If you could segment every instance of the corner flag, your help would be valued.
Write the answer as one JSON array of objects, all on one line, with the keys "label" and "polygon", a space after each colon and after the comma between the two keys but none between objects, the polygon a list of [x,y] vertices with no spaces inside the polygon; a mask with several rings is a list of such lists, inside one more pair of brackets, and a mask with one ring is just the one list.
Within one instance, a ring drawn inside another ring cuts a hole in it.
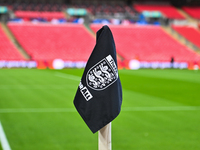
[{"label": "corner flag", "polygon": [[74,104],[77,110],[87,125],[94,134],[96,132],[116,118],[120,112],[121,108],[122,100],[122,89],[120,79],[118,73],[115,44],[112,33],[108,26],[103,26],[97,33],[96,40],[96,44],[90,57],[87,63],[83,74],[76,94],[74,100]]}]

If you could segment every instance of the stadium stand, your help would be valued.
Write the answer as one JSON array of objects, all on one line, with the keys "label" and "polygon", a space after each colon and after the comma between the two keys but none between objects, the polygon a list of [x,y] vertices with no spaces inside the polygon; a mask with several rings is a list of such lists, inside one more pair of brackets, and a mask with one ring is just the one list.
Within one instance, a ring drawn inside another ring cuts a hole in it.
[{"label": "stadium stand", "polygon": [[65,18],[65,14],[62,12],[66,7],[66,6],[61,0],[57,1],[33,1],[29,0],[25,1],[15,0],[17,1],[8,0],[6,1],[0,1],[0,6],[5,6],[10,9],[9,10],[13,12],[15,16],[15,18],[20,18],[26,21],[28,21],[34,19],[46,19],[41,21],[49,21],[53,19],[63,19]]},{"label": "stadium stand", "polygon": [[135,9],[139,12],[141,13],[143,11],[159,11],[164,15],[165,15],[166,18],[173,19],[185,19],[184,16],[177,11],[176,8],[170,5],[149,5],[139,4],[135,4],[133,5],[134,9]]},{"label": "stadium stand", "polygon": [[16,47],[14,45],[8,38],[4,32],[0,24],[0,42],[1,40],[0,45],[0,60],[24,60],[23,56],[18,52]]},{"label": "stadium stand", "polygon": [[182,9],[186,12],[192,17],[196,19],[200,19],[200,6],[192,6],[194,7],[190,6],[192,7],[186,6],[182,7]]},{"label": "stadium stand", "polygon": [[24,23],[25,24],[9,23],[8,26],[13,33],[16,38],[21,45],[34,60],[52,60],[58,58],[65,60],[74,61],[87,61],[91,52],[92,52],[93,48],[95,44],[95,40],[84,27],[83,25],[74,24],[70,24],[56,25],[42,23],[38,24]]},{"label": "stadium stand", "polygon": [[200,47],[200,31],[192,27],[184,26],[172,26],[172,28],[187,39],[194,44],[199,47]]},{"label": "stadium stand", "polygon": [[[49,2],[45,1],[33,1],[29,0],[25,2],[20,0],[4,0],[4,2],[0,2],[0,4],[5,5],[14,12],[16,18],[11,18],[7,25],[15,37],[19,44],[28,54],[33,60],[50,61],[57,58],[69,61],[87,61],[90,54],[95,44],[95,38],[91,36],[84,26],[80,24],[72,24],[68,22],[79,23],[96,23],[97,25],[92,24],[91,27],[95,32],[102,27],[102,23],[110,24],[109,25],[114,35],[117,48],[118,56],[121,60],[129,60],[137,58],[141,61],[147,61],[151,62],[155,61],[164,62],[169,62],[172,57],[174,57],[176,62],[183,62],[200,61],[200,56],[189,48],[181,44],[168,33],[160,25],[166,26],[170,28],[169,24],[178,23],[185,23],[187,18],[175,7],[169,3],[148,3],[138,1],[129,3],[121,0],[119,1],[71,1],[53,0]],[[182,36],[186,31],[187,35],[185,37],[190,41],[199,46],[198,38],[192,38],[200,35],[193,31],[186,29],[182,32],[177,30],[176,35],[178,31]],[[79,10],[79,8],[83,8],[88,11],[87,16],[82,16],[70,15],[66,8],[73,8]],[[165,16],[159,15],[159,17],[145,15],[144,11],[160,11]],[[64,13],[68,13],[68,15],[66,17]],[[111,24],[117,24],[115,26]]]},{"label": "stadium stand", "polygon": [[[166,61],[168,62],[172,56],[174,57],[176,62],[181,62],[181,61],[185,62],[192,61],[198,61],[200,60],[200,56],[191,50],[184,46],[179,43],[167,34],[164,31],[160,26],[139,26],[135,25],[123,26],[118,26],[110,25],[116,44],[116,48],[118,53],[126,59],[130,60],[133,59],[137,58],[141,61],[157,61],[161,62]],[[96,32],[100,27],[100,25],[94,25],[94,24],[90,27]]]},{"label": "stadium stand", "polygon": [[20,10],[27,11],[61,11],[63,7],[64,8],[67,6],[61,1],[63,0],[45,1],[40,1],[34,0],[36,1],[30,0],[23,1],[21,0],[1,0],[0,3],[0,5],[5,6],[6,6],[14,11]]}]

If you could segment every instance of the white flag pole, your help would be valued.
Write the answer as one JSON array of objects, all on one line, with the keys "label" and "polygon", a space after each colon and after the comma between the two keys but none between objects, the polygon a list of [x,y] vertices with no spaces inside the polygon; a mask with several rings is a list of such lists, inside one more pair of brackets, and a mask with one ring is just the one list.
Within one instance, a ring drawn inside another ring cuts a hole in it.
[{"label": "white flag pole", "polygon": [[111,150],[111,122],[98,131],[98,150]]}]

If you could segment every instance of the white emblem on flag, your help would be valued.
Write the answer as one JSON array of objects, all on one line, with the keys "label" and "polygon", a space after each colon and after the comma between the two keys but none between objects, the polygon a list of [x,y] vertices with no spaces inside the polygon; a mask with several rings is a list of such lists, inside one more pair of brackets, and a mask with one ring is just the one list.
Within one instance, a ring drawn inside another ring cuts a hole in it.
[{"label": "white emblem on flag", "polygon": [[87,85],[91,88],[95,90],[103,90],[108,87],[115,82],[118,78],[118,73],[117,66],[114,60],[111,55],[108,55],[108,56],[100,61],[95,65],[91,68],[90,69],[87,73],[86,79]]}]

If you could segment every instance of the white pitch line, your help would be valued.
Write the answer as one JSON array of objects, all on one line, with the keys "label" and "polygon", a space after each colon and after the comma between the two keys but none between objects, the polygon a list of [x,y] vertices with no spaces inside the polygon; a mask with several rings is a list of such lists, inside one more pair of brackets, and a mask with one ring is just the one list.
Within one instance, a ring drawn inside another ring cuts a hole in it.
[{"label": "white pitch line", "polygon": [[[143,112],[150,111],[196,111],[200,110],[200,106],[194,107],[196,106],[171,106],[167,107],[122,107],[122,111],[134,112],[139,111]],[[76,109],[74,108],[7,108],[3,109],[0,109],[0,113],[45,113],[62,112],[76,112]]]},{"label": "white pitch line", "polygon": [[4,150],[11,150],[10,146],[7,139],[4,131],[2,125],[0,121],[0,142],[3,149]]},{"label": "white pitch line", "polygon": [[56,76],[69,79],[77,81],[80,81],[81,79],[81,77],[73,75],[71,75],[63,73],[58,72],[54,75]]}]

